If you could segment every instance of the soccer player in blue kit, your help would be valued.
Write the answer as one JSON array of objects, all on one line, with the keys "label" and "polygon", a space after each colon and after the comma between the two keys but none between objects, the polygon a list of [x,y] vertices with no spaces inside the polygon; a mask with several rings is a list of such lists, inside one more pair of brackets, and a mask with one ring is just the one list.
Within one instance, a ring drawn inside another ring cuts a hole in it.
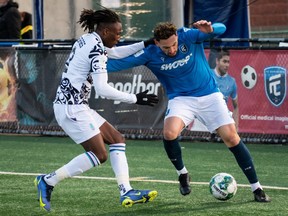
[{"label": "soccer player in blue kit", "polygon": [[227,50],[222,50],[216,53],[216,66],[214,70],[214,76],[216,80],[218,88],[223,95],[225,101],[227,105],[230,97],[231,98],[233,106],[233,116],[232,116],[235,122],[236,128],[238,128],[238,104],[237,89],[237,85],[235,80],[228,72],[230,64],[230,52]]},{"label": "soccer player in blue kit", "polygon": [[193,24],[194,28],[181,28],[177,30],[176,26],[170,22],[160,23],[154,28],[154,37],[155,45],[151,45],[140,51],[128,57],[120,59],[108,59],[107,68],[108,72],[114,72],[141,65],[145,65],[151,70],[161,83],[165,90],[169,100],[167,110],[164,121],[163,134],[163,139],[164,147],[169,158],[177,171],[181,194],[186,195],[191,192],[190,181],[190,177],[182,159],[181,148],[178,141],[178,137],[182,130],[196,118],[206,126],[210,132],[216,131],[220,136],[226,145],[235,157],[238,164],[250,182],[255,201],[260,202],[269,202],[270,198],[265,193],[258,179],[251,155],[246,146],[238,135],[233,118],[228,113],[228,109],[222,94],[221,94],[214,78],[213,73],[209,66],[204,53],[203,41],[212,38],[225,32],[226,28],[224,24],[220,23],[212,23],[205,20],[200,20]]}]

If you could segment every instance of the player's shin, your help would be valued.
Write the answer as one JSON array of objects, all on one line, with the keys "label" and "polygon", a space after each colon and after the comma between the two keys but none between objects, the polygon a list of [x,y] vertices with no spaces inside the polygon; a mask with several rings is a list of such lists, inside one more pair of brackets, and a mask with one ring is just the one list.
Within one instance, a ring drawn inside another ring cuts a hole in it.
[{"label": "player's shin", "polygon": [[181,147],[177,139],[177,138],[173,140],[167,140],[163,139],[164,147],[166,151],[168,157],[176,169],[177,170],[179,171],[183,169],[184,168],[184,164],[182,158],[182,154]]},{"label": "player's shin", "polygon": [[129,171],[128,164],[125,151],[125,146],[127,146],[123,143],[119,143],[117,144],[113,144],[109,145],[110,159],[111,165],[115,174],[120,192],[121,196],[128,192],[128,191],[132,189],[132,188],[129,181]]},{"label": "player's shin", "polygon": [[74,158],[68,163],[57,170],[56,171],[49,174],[44,177],[45,181],[48,185],[54,186],[59,182],[66,178],[81,174],[86,171],[92,168],[92,167],[100,165],[100,163],[98,159],[94,153],[92,152],[86,152]]},{"label": "player's shin", "polygon": [[240,167],[250,183],[251,184],[258,182],[258,180],[255,168],[254,167],[253,161],[249,151],[245,144],[240,140],[239,144],[233,147],[229,148],[229,149],[234,155],[239,166]]}]

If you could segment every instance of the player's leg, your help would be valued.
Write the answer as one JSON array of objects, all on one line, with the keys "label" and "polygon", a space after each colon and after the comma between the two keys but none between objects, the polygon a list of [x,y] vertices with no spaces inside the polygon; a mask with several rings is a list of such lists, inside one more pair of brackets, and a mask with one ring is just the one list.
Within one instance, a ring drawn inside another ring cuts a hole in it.
[{"label": "player's leg", "polygon": [[115,129],[112,125],[106,122],[100,127],[101,134],[105,142],[105,143],[109,144],[109,150],[111,165],[115,174],[117,181],[118,187],[120,191],[120,204],[126,207],[130,207],[134,204],[139,203],[145,203],[151,201],[155,199],[157,195],[157,191],[153,190],[135,190],[131,187],[129,179],[129,169],[125,151],[126,147],[125,140],[121,133]]},{"label": "player's leg", "polygon": [[239,136],[236,130],[235,123],[232,117],[229,113],[228,107],[223,99],[222,94],[217,93],[207,96],[212,98],[207,98],[207,103],[211,103],[211,112],[213,109],[213,115],[209,115],[205,116],[205,122],[209,130],[209,131],[213,131],[217,128],[217,132],[226,145],[233,154],[239,166],[243,172],[246,176],[251,185],[251,188],[254,193],[256,201],[261,202],[266,202],[270,201],[269,197],[265,194],[258,180],[254,165],[252,158],[248,149]]},{"label": "player's leg", "polygon": [[226,145],[233,154],[239,166],[242,170],[243,172],[246,176],[251,186],[251,189],[254,194],[255,201],[262,202],[269,202],[270,198],[264,192],[262,187],[259,182],[251,155],[248,149],[241,139],[240,138],[236,131],[236,129],[235,124],[227,124],[229,125],[224,125],[219,128],[218,131],[219,134]]},{"label": "player's leg", "polygon": [[[107,155],[104,143],[102,139],[101,134],[99,134],[82,143],[82,145],[86,151],[86,152],[79,155],[75,157],[69,162],[58,169],[46,175],[41,175],[36,177],[35,182],[38,189],[39,202],[41,207],[50,212],[51,205],[50,207],[51,194],[55,185],[66,178],[72,177],[78,175],[79,175],[88,170],[103,163],[107,160]],[[94,150],[97,148],[97,151]]]},{"label": "player's leg", "polygon": [[182,152],[181,147],[178,141],[178,137],[180,133],[184,127],[185,126],[181,118],[171,116],[173,117],[171,117],[165,118],[164,122],[163,133],[163,141],[165,150],[169,159],[176,169],[178,176],[179,186],[180,192],[182,195],[186,195],[190,194],[191,190],[190,183],[190,177],[182,159]]},{"label": "player's leg", "polygon": [[166,115],[164,120],[163,133],[163,141],[165,150],[169,159],[176,169],[178,176],[180,193],[183,195],[187,195],[191,192],[190,181],[190,177],[182,159],[182,152],[181,147],[178,141],[178,137],[184,127],[188,125],[194,120],[194,116],[190,109],[189,104],[191,104],[191,97],[176,97],[176,98],[169,100]]},{"label": "player's leg", "polygon": [[225,102],[221,93],[215,93],[201,98],[204,100],[201,102],[206,103],[205,106],[208,107],[202,115],[202,119],[210,132],[217,130],[219,135],[229,149],[233,154],[239,166],[243,172],[246,176],[251,185],[251,188],[254,193],[255,200],[259,202],[266,202],[270,201],[269,197],[265,194],[258,180],[256,172],[254,166],[252,158],[249,151],[246,146],[240,138],[236,130],[235,123],[232,117],[229,112],[226,102]]},{"label": "player's leg", "polygon": [[[51,194],[55,185],[66,178],[78,175],[104,162],[107,158],[107,154],[104,142],[100,133],[99,127],[105,120],[94,111],[85,109],[83,110],[74,110],[74,107],[68,107],[61,105],[54,105],[55,115],[58,123],[67,134],[78,144],[82,144],[86,152],[75,157],[69,162],[58,169],[46,175],[37,176],[34,182],[37,187],[40,206],[49,212],[51,208],[50,204]],[[77,112],[77,116],[73,114]],[[72,109],[67,111],[68,108]]]}]

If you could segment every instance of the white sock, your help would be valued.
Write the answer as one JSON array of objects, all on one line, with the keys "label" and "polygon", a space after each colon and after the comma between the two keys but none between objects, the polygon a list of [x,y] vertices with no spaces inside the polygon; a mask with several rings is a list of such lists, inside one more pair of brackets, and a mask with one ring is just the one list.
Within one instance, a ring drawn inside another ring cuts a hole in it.
[{"label": "white sock", "polygon": [[66,178],[81,174],[86,171],[92,168],[93,167],[100,165],[100,163],[98,159],[94,153],[90,151],[77,156],[78,157],[73,158],[70,162],[58,169],[56,171],[46,175],[44,178],[45,182],[49,185],[54,186],[59,182]]},{"label": "white sock", "polygon": [[128,192],[128,191],[132,189],[129,179],[129,171],[128,164],[125,152],[125,148],[126,144],[124,143],[119,143],[117,144],[113,144],[109,145],[110,159],[111,165],[115,174],[115,175],[120,193],[121,196]]},{"label": "white sock", "polygon": [[185,166],[180,170],[176,170],[176,171],[178,175],[179,176],[181,175],[179,174],[184,174],[188,173],[188,171]]},{"label": "white sock", "polygon": [[251,189],[253,193],[256,189],[261,188],[262,190],[262,187],[259,182],[258,180],[258,182],[251,184]]}]

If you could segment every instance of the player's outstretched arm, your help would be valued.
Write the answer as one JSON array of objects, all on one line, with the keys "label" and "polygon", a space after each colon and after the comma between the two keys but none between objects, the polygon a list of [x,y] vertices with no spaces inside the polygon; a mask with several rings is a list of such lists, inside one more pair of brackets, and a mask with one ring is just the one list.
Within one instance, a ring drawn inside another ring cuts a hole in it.
[{"label": "player's outstretched arm", "polygon": [[193,22],[193,26],[199,30],[200,31],[204,33],[211,33],[213,32],[212,23],[206,20],[202,20],[198,21],[194,23]]},{"label": "player's outstretched arm", "polygon": [[219,35],[223,34],[226,30],[226,26],[222,23],[216,23],[212,24],[212,23],[205,20],[201,20],[194,23],[193,26],[203,33],[208,34]]},{"label": "player's outstretched arm", "polygon": [[118,59],[127,57],[130,55],[134,54],[139,51],[150,45],[155,45],[155,43],[154,38],[149,38],[149,39],[136,43],[128,45],[122,46],[118,46],[110,48],[106,47],[107,53],[109,58],[114,59]]},{"label": "player's outstretched arm", "polygon": [[198,31],[198,34],[191,34],[191,37],[195,39],[196,42],[202,42],[208,39],[209,39],[213,38],[222,34],[226,31],[226,27],[224,24],[220,23],[215,23],[211,25],[211,22],[205,21],[197,21],[199,22],[195,22],[194,26],[198,28],[197,31],[195,28],[193,32]]},{"label": "player's outstretched arm", "polygon": [[107,83],[108,77],[107,73],[103,71],[101,74],[101,72],[95,73],[92,74],[93,80],[93,84],[97,95],[104,97],[108,99],[115,100],[123,102],[132,104],[133,103],[141,105],[144,105],[153,106],[158,103],[159,99],[158,99],[157,95],[151,94],[147,94],[149,90],[136,94],[119,91],[111,86]]},{"label": "player's outstretched arm", "polygon": [[128,45],[115,47],[111,48],[106,48],[108,56],[108,58],[114,59],[118,59],[128,57],[128,56],[133,54],[145,48],[145,42],[143,41],[141,42],[140,42]]}]

